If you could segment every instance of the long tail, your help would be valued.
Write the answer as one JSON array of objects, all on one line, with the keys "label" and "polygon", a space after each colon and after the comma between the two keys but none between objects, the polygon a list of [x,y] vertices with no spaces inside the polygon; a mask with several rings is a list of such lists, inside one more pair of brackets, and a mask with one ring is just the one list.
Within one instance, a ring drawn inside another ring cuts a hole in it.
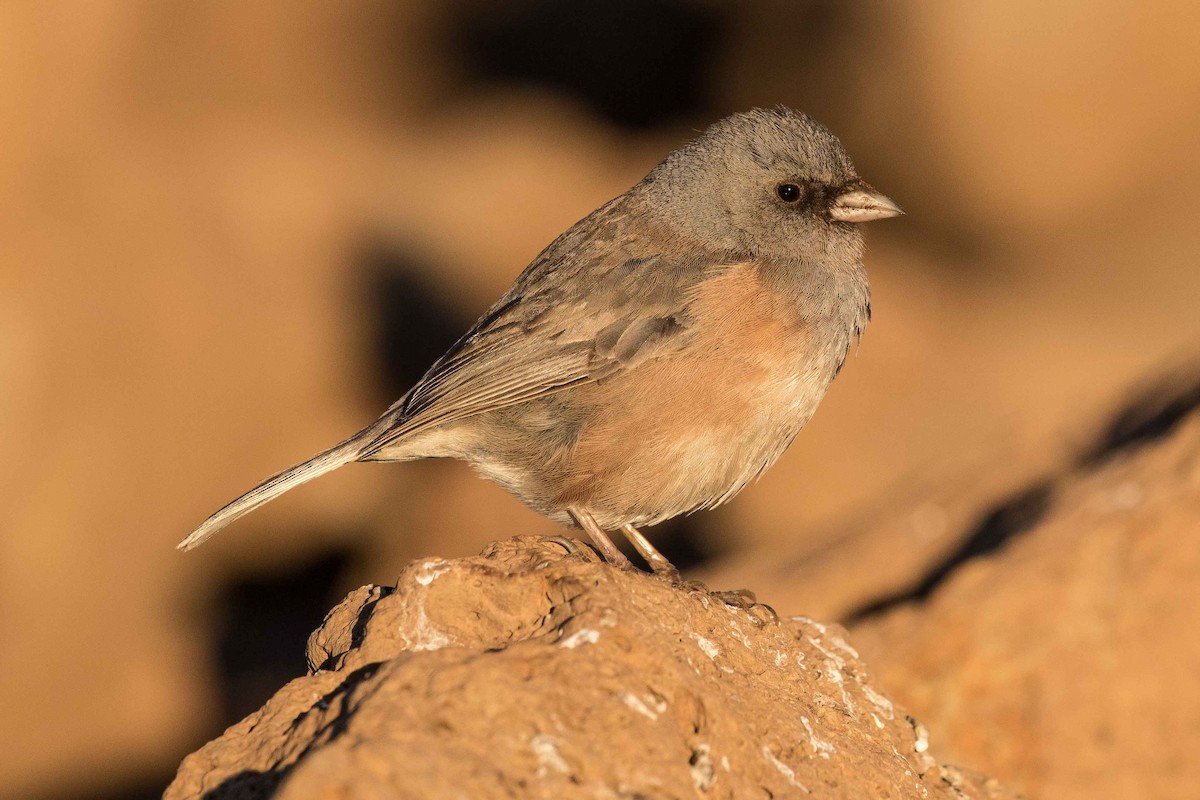
[{"label": "long tail", "polygon": [[353,436],[303,462],[278,473],[215,512],[187,537],[176,546],[182,551],[193,549],[228,524],[263,505],[278,496],[317,477],[358,459],[364,448],[369,445],[389,423],[386,415]]}]

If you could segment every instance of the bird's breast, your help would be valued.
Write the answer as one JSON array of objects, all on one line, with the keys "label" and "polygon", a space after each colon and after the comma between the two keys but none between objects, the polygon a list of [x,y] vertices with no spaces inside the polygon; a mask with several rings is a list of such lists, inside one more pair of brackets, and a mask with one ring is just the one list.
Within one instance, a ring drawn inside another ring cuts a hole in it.
[{"label": "bird's breast", "polygon": [[773,462],[812,415],[837,367],[824,354],[823,331],[813,327],[791,295],[764,281],[758,266],[744,263],[700,283],[689,298],[690,336],[681,350],[643,364],[619,376],[571,391],[571,401],[589,409],[565,460],[561,497],[591,508],[601,518],[649,524],[683,512],[724,502]]}]

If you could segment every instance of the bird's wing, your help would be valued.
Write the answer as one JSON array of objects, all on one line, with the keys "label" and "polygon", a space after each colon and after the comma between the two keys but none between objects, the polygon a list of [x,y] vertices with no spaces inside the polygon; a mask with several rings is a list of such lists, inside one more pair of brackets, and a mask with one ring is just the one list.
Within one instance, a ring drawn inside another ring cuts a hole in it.
[{"label": "bird's wing", "polygon": [[682,347],[692,334],[688,302],[692,287],[733,259],[662,254],[634,255],[646,248],[643,241],[619,230],[612,221],[599,220],[586,238],[579,230],[585,220],[555,242],[527,268],[512,287],[388,413],[394,421],[363,450],[363,458],[418,430],[532,400],[580,384],[605,378]]}]

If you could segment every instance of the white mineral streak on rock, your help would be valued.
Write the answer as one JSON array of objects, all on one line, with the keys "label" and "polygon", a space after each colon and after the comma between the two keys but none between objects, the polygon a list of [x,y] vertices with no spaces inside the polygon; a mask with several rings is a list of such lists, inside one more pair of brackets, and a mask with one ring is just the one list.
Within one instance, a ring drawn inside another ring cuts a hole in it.
[{"label": "white mineral streak on rock", "polygon": [[627,692],[622,694],[621,698],[625,705],[631,709],[653,721],[657,721],[658,717],[658,713],[653,710],[640,698]]},{"label": "white mineral streak on rock", "polygon": [[825,670],[824,674],[827,679],[838,687],[841,693],[842,702],[848,714],[852,716],[855,714],[856,708],[852,698],[846,689],[843,677],[839,669],[839,665],[832,659],[826,659],[825,664]]},{"label": "white mineral streak on rock", "polygon": [[423,603],[418,603],[416,611],[416,620],[411,630],[400,632],[407,645],[406,649],[414,651],[431,651],[455,644],[449,636],[435,627],[430,621]]},{"label": "white mineral streak on rock", "polygon": [[[419,590],[409,595],[409,606],[398,634],[404,643],[406,650],[418,652],[439,650],[444,647],[458,644],[450,636],[433,625],[428,615],[425,604],[425,591]],[[451,564],[440,559],[430,559],[417,564],[413,569],[413,580],[419,587],[428,587],[441,575],[451,569]]]},{"label": "white mineral streak on rock", "polygon": [[715,768],[709,756],[710,746],[705,743],[695,746],[690,766],[690,774],[695,787],[702,792],[707,792],[715,782]]},{"label": "white mineral streak on rock", "polygon": [[700,648],[710,659],[714,660],[720,654],[720,650],[718,646],[710,640],[694,632],[689,634],[697,643]]},{"label": "white mineral streak on rock", "polygon": [[891,700],[879,693],[862,681],[859,681],[859,685],[865,695],[880,711],[884,718],[890,720],[894,719],[894,706]]},{"label": "white mineral streak on rock", "polygon": [[809,735],[810,739],[810,745],[814,753],[827,760],[831,754],[836,753],[835,747],[831,744],[816,737],[814,730],[807,717],[801,716],[801,721]]},{"label": "white mineral streak on rock", "polygon": [[807,636],[806,639],[829,660],[833,661],[839,668],[845,668],[845,662],[842,656],[825,647],[817,637]]},{"label": "white mineral streak on rock", "polygon": [[910,722],[913,728],[915,736],[914,749],[917,753],[923,753],[927,751],[929,747],[929,735],[928,730],[925,725],[914,719],[910,718]]},{"label": "white mineral streak on rock", "polygon": [[736,621],[731,621],[731,626],[738,638],[747,650],[753,650],[749,637],[744,633]]},{"label": "white mineral streak on rock", "polygon": [[414,579],[420,586],[429,586],[436,578],[450,569],[451,565],[446,561],[439,559],[431,559],[423,562],[416,567],[415,572]]},{"label": "white mineral streak on rock", "polygon": [[557,741],[551,736],[547,734],[537,734],[531,738],[530,746],[538,761],[538,777],[545,777],[550,768],[559,773],[565,774],[570,771],[569,766],[561,756],[558,750]]},{"label": "white mineral streak on rock", "polygon": [[790,785],[801,790],[806,793],[811,793],[809,789],[797,780],[793,769],[788,765],[775,756],[768,746],[764,745],[762,751],[766,760],[774,766],[787,780]]},{"label": "white mineral streak on rock", "polygon": [[584,644],[593,644],[598,641],[600,635],[598,631],[588,628],[583,628],[576,631],[563,639],[558,643],[561,648],[572,649]]}]

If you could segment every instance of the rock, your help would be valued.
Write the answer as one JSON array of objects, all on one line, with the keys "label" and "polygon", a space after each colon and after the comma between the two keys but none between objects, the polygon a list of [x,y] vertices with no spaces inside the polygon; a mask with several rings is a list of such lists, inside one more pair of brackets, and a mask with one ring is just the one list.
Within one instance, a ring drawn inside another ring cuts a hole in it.
[{"label": "rock", "polygon": [[354,591],[328,615],[308,643],[309,674],[285,685],[265,706],[183,761],[166,800],[278,797],[282,800],[396,798],[753,797],[897,798],[1015,798],[992,780],[941,765],[930,755],[927,731],[879,691],[841,628],[802,617],[781,620],[764,604],[726,604],[698,586],[673,586],[646,574],[617,570],[565,539],[522,537],[489,546],[478,558],[414,561],[392,587],[367,586]]},{"label": "rock", "polygon": [[[980,508],[980,518],[1011,520],[1006,539],[989,555],[963,559],[927,597],[898,597],[853,628],[856,643],[870,659],[881,683],[946,739],[945,753],[993,774],[1028,795],[1058,799],[1194,797],[1200,784],[1200,697],[1195,678],[1200,672],[1200,546],[1200,369],[1169,378],[1119,414],[1105,432],[1061,469],[1036,479],[1037,492],[1017,492],[1005,503]],[[1031,513],[1019,513],[1019,500],[1040,496]]]}]

